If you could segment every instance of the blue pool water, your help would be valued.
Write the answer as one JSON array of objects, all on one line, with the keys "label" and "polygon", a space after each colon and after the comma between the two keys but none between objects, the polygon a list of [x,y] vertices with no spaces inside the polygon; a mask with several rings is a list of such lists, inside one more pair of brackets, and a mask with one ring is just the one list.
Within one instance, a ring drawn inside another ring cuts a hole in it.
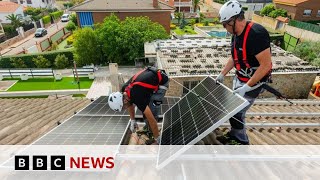
[{"label": "blue pool water", "polygon": [[227,36],[227,32],[221,31],[210,31],[206,33],[208,34],[212,37],[222,37],[222,38]]}]

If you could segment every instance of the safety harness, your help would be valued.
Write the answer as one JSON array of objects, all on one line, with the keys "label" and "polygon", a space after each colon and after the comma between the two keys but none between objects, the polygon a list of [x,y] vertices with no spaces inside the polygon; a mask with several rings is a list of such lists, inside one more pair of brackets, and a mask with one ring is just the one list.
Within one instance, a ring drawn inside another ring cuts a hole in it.
[{"label": "safety harness", "polygon": [[[146,88],[151,89],[154,91],[158,91],[159,85],[162,80],[161,70],[155,70],[149,67],[150,68],[147,68],[143,70],[142,70],[135,75],[132,79],[130,84],[125,88],[125,92],[126,92],[129,98],[131,98],[131,88],[133,88],[133,86],[138,85]],[[141,74],[146,71],[147,70],[148,70],[152,71],[156,73],[158,77],[158,85],[152,85],[147,83],[141,82],[135,82],[136,78]]]},{"label": "safety harness", "polygon": [[[253,67],[248,63],[247,54],[247,41],[249,33],[254,23],[252,22],[250,22],[247,26],[244,36],[243,44],[242,49],[242,60],[239,60],[238,55],[236,48],[235,37],[234,40],[234,44],[233,48],[234,52],[234,58],[233,56],[235,67],[237,71],[236,73],[239,80],[246,83],[247,82],[249,81],[251,77],[254,73],[258,67]],[[269,78],[271,74],[271,69],[270,72],[265,76],[267,77],[262,79],[269,79]],[[241,68],[241,65],[239,61],[241,61],[245,66],[245,68]]]}]

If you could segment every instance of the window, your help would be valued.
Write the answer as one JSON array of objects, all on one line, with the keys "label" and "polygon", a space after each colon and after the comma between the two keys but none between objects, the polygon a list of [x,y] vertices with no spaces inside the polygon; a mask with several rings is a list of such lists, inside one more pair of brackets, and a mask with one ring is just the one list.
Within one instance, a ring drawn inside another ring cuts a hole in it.
[{"label": "window", "polygon": [[27,4],[32,4],[32,0],[27,0]]},{"label": "window", "polygon": [[320,10],[318,10],[317,15],[319,18],[320,16]]},{"label": "window", "polygon": [[192,89],[200,82],[198,81],[184,81],[183,84],[184,88],[183,89],[183,94],[185,95],[186,94]]},{"label": "window", "polygon": [[312,10],[304,10],[304,11],[303,15],[306,16],[311,16]]}]

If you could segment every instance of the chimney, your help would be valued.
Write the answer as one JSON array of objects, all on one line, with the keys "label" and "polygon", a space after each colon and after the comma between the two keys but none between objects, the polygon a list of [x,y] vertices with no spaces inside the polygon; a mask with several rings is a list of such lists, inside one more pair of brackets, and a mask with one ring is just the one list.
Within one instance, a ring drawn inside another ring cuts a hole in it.
[{"label": "chimney", "polygon": [[158,0],[153,0],[153,6],[154,8],[158,8]]}]

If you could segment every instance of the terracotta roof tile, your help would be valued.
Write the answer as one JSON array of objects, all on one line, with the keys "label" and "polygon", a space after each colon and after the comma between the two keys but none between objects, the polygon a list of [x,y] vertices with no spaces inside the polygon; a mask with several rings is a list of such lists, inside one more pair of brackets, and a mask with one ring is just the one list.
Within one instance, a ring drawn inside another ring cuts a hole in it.
[{"label": "terracotta roof tile", "polygon": [[17,4],[12,2],[0,2],[0,11],[1,13],[10,12],[8,13],[12,12],[11,13],[15,12],[17,8],[19,8],[20,5]]},{"label": "terracotta roof tile", "polygon": [[296,5],[307,1],[309,0],[274,0],[274,3],[277,4],[283,4],[296,6]]},{"label": "terracotta roof tile", "polygon": [[147,11],[154,10],[167,10],[169,11],[174,10],[174,7],[170,6],[167,4],[159,0],[159,4],[158,8],[153,7],[153,1],[151,0],[124,0],[120,1],[108,0],[91,0],[80,4],[70,9],[72,11],[105,11],[109,12],[116,11],[136,11],[149,10]]}]

